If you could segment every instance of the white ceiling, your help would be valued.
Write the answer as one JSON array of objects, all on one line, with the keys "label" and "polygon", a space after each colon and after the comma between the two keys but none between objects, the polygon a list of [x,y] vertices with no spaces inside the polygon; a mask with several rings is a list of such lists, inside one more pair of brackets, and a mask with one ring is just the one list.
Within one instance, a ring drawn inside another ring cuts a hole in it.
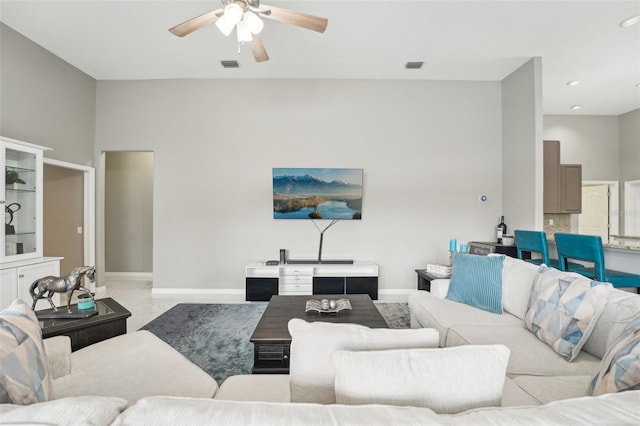
[{"label": "white ceiling", "polygon": [[[376,0],[372,1],[328,0],[266,1],[270,4],[328,18],[329,24],[324,35],[268,20],[261,35],[271,60],[256,64],[247,45],[239,53],[234,34],[226,39],[213,24],[180,39],[169,33],[168,28],[200,14],[220,7],[220,0],[198,1],[110,1],[0,0],[0,21],[98,80],[143,79],[245,79],[293,78],[304,79],[501,80],[533,56],[542,57],[544,113],[552,114],[618,115],[640,107],[640,24],[621,29],[618,24],[628,17],[640,14],[640,1],[484,1]],[[241,66],[236,69],[223,69],[219,61],[237,59]],[[403,68],[406,61],[425,61],[423,69],[411,70]],[[569,80],[580,80],[580,85],[573,87],[565,85]],[[575,112],[568,108],[576,103],[584,106]]]}]

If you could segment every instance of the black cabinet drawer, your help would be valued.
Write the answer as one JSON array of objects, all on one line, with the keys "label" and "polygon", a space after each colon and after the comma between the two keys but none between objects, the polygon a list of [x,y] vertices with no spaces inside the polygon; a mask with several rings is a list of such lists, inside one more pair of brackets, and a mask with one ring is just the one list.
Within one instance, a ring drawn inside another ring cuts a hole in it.
[{"label": "black cabinet drawer", "polygon": [[253,372],[254,374],[267,372],[274,373],[284,374],[288,373],[289,366],[290,348],[290,344],[254,344],[254,363]]},{"label": "black cabinet drawer", "polygon": [[278,295],[278,285],[279,281],[278,278],[252,278],[246,277],[246,301],[269,301],[273,295]]},{"label": "black cabinet drawer", "polygon": [[372,300],[378,300],[378,277],[346,277],[346,294],[368,294]]},{"label": "black cabinet drawer", "polygon": [[313,277],[313,294],[345,294],[345,277]]}]

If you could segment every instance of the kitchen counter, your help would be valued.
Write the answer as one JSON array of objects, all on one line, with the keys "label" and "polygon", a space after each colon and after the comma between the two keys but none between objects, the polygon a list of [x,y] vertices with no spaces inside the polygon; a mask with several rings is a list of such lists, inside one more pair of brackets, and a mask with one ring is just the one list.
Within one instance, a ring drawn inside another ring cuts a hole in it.
[{"label": "kitchen counter", "polygon": [[[603,244],[606,268],[635,274],[640,274],[640,247],[633,246],[610,244]],[[557,258],[557,252],[554,238],[548,238],[549,248],[549,253],[552,258]]]}]

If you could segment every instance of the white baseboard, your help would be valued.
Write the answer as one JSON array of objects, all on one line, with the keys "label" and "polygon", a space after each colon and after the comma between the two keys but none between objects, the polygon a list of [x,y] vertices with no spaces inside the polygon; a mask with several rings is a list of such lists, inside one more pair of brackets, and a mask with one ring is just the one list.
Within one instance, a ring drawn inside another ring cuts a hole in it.
[{"label": "white baseboard", "polygon": [[140,280],[153,281],[153,273],[143,272],[105,272],[104,276],[105,280]]},{"label": "white baseboard", "polygon": [[415,290],[417,290],[414,288],[410,288],[406,289],[379,289],[378,291],[379,295],[406,295]]},{"label": "white baseboard", "polygon": [[152,288],[152,295],[245,295],[245,289],[211,289],[177,288]]},{"label": "white baseboard", "polygon": [[407,289],[378,289],[378,302],[407,302],[409,293],[416,289],[411,288]]},{"label": "white baseboard", "polygon": [[[152,290],[152,295],[169,295],[173,296],[180,295],[245,295],[245,289],[209,289],[187,288],[154,288]],[[411,292],[416,289],[410,288],[408,289],[379,289],[379,295],[381,299],[385,299],[397,297],[404,298]]]}]

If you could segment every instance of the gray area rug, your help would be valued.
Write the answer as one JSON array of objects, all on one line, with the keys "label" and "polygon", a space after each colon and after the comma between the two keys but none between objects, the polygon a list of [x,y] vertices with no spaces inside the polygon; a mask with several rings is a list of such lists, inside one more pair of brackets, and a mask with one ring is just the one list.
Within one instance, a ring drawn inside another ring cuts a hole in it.
[{"label": "gray area rug", "polygon": [[[239,374],[250,374],[253,363],[253,346],[249,340],[266,307],[267,302],[254,302],[252,303],[226,304],[203,304],[185,303],[177,305],[142,327],[141,330],[148,330],[170,345],[213,377],[220,385],[229,376]],[[407,303],[376,303],[375,304],[391,328],[409,328],[410,318]]]}]

